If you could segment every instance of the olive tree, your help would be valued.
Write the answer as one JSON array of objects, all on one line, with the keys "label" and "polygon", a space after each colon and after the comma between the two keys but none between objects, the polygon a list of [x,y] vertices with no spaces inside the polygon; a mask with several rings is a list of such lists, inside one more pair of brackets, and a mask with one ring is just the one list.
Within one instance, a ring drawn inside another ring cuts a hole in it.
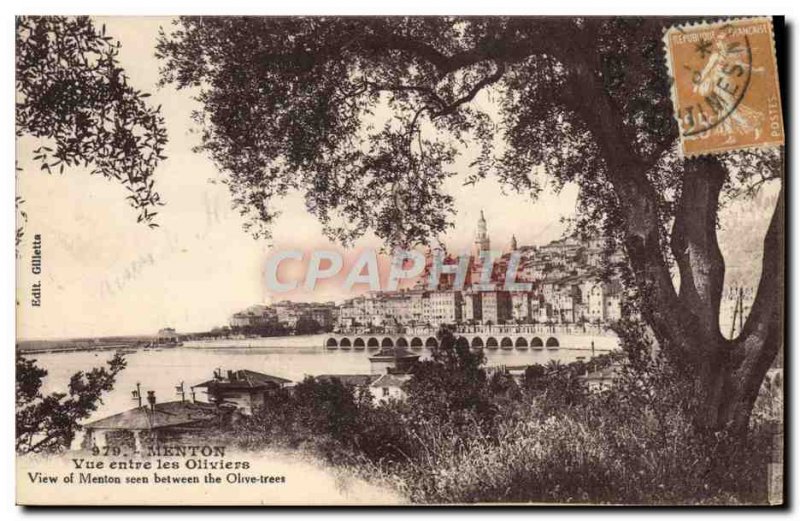
[{"label": "olive tree", "polygon": [[464,144],[476,150],[469,180],[492,176],[511,188],[535,198],[546,184],[576,183],[580,186],[578,225],[584,232],[603,233],[610,245],[624,250],[632,295],[662,348],[693,382],[699,424],[711,430],[744,431],[761,382],[782,343],[783,275],[783,190],[765,238],[762,274],[752,310],[739,337],[727,340],[718,327],[725,267],[717,239],[718,213],[723,196],[755,185],[755,180],[781,178],[782,156],[778,151],[743,152],[686,160],[677,155],[678,128],[672,114],[662,40],[664,28],[680,20],[619,18],[410,17],[400,18],[189,18],[162,32],[156,53],[163,61],[162,82],[193,89],[203,108],[195,116],[202,128],[202,150],[214,159],[255,236],[267,236],[276,214],[273,201],[291,191],[302,191],[308,210],[318,218],[329,236],[347,243],[370,229],[390,245],[424,245],[449,227],[454,212],[453,199],[443,187]]}]

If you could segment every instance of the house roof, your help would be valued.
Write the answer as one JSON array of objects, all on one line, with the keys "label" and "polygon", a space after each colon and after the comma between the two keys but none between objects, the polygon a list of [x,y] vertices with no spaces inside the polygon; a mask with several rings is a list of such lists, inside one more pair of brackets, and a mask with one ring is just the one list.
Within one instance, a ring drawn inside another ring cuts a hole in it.
[{"label": "house roof", "polygon": [[381,375],[369,385],[372,387],[400,387],[411,378],[411,375],[405,374],[398,374],[389,373]]},{"label": "house roof", "polygon": [[152,411],[148,406],[139,407],[98,420],[85,425],[86,428],[99,429],[117,429],[150,430],[168,427],[183,426],[215,419],[216,415],[216,405],[198,402],[187,402],[175,401],[171,402],[157,403]]},{"label": "house roof", "polygon": [[384,347],[374,355],[369,357],[369,361],[378,360],[387,360],[407,358],[413,358],[417,359],[421,356],[414,353],[403,347]]},{"label": "house roof", "polygon": [[318,380],[330,381],[334,379],[337,379],[345,385],[350,385],[358,387],[361,387],[369,385],[381,375],[369,374],[325,374],[316,376],[317,381]]},{"label": "house roof", "polygon": [[291,382],[290,380],[249,370],[244,369],[242,370],[230,371],[222,378],[217,378],[205,381],[201,383],[193,385],[192,387],[209,387],[233,389],[257,389],[267,387],[280,386]]}]

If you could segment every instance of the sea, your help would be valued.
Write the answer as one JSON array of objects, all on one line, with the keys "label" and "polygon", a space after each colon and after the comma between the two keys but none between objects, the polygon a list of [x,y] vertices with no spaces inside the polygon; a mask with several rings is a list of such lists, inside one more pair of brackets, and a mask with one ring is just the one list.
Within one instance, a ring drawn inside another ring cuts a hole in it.
[{"label": "sea", "polygon": [[[143,396],[154,390],[158,403],[192,398],[192,386],[213,378],[214,371],[248,369],[298,382],[309,376],[324,374],[368,374],[370,370],[369,356],[375,351],[333,350],[324,347],[325,334],[296,337],[275,337],[255,339],[188,341],[181,346],[130,351],[126,355],[127,367],[119,374],[113,390],[103,396],[103,402],[85,422],[89,422],[136,407],[138,403],[132,394],[139,384]],[[65,392],[70,378],[74,373],[102,366],[113,356],[113,352],[106,350],[86,351],[27,353],[26,357],[35,359],[40,367],[49,371],[43,382],[43,392]],[[486,350],[487,366],[506,366],[511,367],[547,363],[552,360],[567,363],[581,359],[588,360],[591,356],[591,349],[562,347],[558,349]],[[195,400],[208,401],[202,388],[197,390]],[[428,348],[415,351],[424,359],[432,354]],[[183,385],[183,396],[178,389]],[[599,349],[596,354],[607,351]]]}]

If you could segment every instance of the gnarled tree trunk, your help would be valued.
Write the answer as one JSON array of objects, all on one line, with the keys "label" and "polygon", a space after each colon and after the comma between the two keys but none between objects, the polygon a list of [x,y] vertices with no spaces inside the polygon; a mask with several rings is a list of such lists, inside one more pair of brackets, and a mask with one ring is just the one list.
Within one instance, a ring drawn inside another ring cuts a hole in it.
[{"label": "gnarled tree trunk", "polygon": [[675,291],[666,261],[658,244],[658,216],[646,191],[632,190],[638,196],[628,198],[625,204],[627,219],[626,247],[639,287],[643,289],[644,305],[643,314],[658,336],[663,347],[694,382],[697,424],[711,431],[726,430],[737,436],[745,431],[761,384],[783,341],[783,233],[784,211],[782,189],[765,238],[761,278],[751,313],[740,335],[734,339],[726,339],[720,331],[719,318],[725,271],[725,264],[717,240],[717,219],[719,195],[726,178],[724,167],[714,158],[686,160],[686,170],[675,216],[670,245],[680,276],[679,289]]},{"label": "gnarled tree trunk", "polygon": [[717,241],[717,221],[720,194],[728,174],[716,156],[686,159],[669,246],[680,274],[680,284],[676,290],[661,231],[663,216],[658,213],[660,196],[645,174],[656,165],[658,157],[644,158],[635,148],[636,134],[625,121],[625,114],[606,93],[602,78],[592,72],[603,68],[586,57],[587,62],[576,66],[572,72],[578,81],[571,82],[568,100],[572,109],[579,112],[597,140],[607,167],[607,177],[612,186],[622,213],[624,245],[636,284],[642,297],[642,315],[658,337],[659,345],[687,374],[694,384],[697,424],[708,431],[728,431],[736,435],[745,432],[759,388],[783,341],[784,197],[782,188],[765,238],[761,278],[752,309],[740,335],[734,339],[726,339],[720,331],[719,318],[725,271],[725,263]]}]

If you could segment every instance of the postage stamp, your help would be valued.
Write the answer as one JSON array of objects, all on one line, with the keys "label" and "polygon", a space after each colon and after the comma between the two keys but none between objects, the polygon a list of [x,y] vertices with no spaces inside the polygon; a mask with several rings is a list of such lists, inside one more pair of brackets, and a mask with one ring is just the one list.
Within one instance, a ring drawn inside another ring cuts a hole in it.
[{"label": "postage stamp", "polygon": [[672,98],[675,116],[679,125],[681,153],[687,157],[741,149],[783,145],[784,135],[772,25],[771,18],[760,17],[670,27],[664,36],[669,73],[672,80]]}]

